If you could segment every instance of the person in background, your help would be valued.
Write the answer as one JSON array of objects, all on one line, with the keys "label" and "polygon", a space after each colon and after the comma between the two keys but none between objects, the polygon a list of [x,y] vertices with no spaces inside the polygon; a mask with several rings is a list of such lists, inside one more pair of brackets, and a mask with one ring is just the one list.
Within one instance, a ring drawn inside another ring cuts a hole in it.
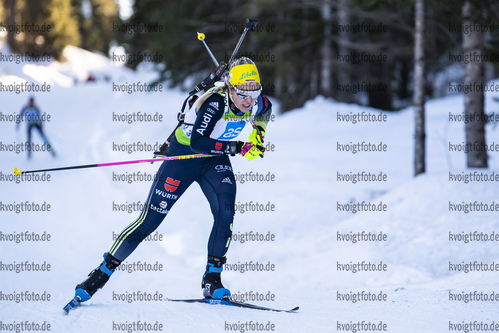
[{"label": "person in background", "polygon": [[26,121],[27,125],[28,160],[31,158],[32,148],[32,130],[35,129],[39,132],[43,140],[47,147],[47,150],[51,152],[52,156],[56,156],[55,152],[52,146],[44,133],[43,128],[42,117],[41,113],[39,109],[35,104],[34,97],[30,97],[28,103],[20,112],[19,117],[20,121],[17,122],[16,126],[16,130],[18,130],[20,126],[21,121]]}]

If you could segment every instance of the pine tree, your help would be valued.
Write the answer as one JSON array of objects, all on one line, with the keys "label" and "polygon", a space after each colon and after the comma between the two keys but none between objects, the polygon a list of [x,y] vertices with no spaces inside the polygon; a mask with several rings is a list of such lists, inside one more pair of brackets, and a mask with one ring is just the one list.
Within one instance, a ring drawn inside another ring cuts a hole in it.
[{"label": "pine tree", "polygon": [[109,50],[111,42],[116,39],[116,34],[113,30],[113,24],[120,24],[121,22],[118,15],[118,9],[114,0],[89,0],[91,5],[92,12],[90,17],[83,20],[83,32],[85,49],[93,50],[97,50],[107,54]]},{"label": "pine tree", "polygon": [[42,0],[38,1],[16,0],[4,0],[9,3],[9,9],[8,20],[19,22],[27,23],[32,27],[29,31],[21,32],[18,34],[9,36],[8,40],[11,47],[15,52],[26,52],[43,55],[47,54],[59,59],[62,53],[63,47],[69,44],[78,46],[79,42],[79,35],[74,15],[70,4],[70,0]]},{"label": "pine tree", "polygon": [[49,52],[57,58],[60,58],[63,50],[66,45],[80,46],[80,38],[76,16],[73,11],[70,0],[48,0],[50,11],[46,13],[47,17],[47,21],[51,26],[50,34],[49,32],[45,37],[46,41],[46,47]]},{"label": "pine tree", "polygon": [[[483,120],[484,112],[484,92],[481,88],[477,90],[464,94],[465,106],[465,114],[474,119],[465,124],[466,144],[472,147],[467,155],[467,166],[471,168],[487,168],[487,153],[485,149],[475,149],[476,146],[483,146],[486,144],[485,135],[485,121]],[[484,44],[484,33],[478,29],[474,30],[470,29],[470,33],[466,33],[463,29],[463,36],[462,51],[466,54],[483,54]],[[464,85],[470,85],[485,84],[484,75],[484,65],[482,61],[469,61],[465,66],[465,72]],[[483,13],[468,1],[463,4],[462,13],[464,20],[463,27],[469,27],[475,23],[483,24]]]},{"label": "pine tree", "polygon": [[426,96],[425,89],[425,64],[424,60],[425,56],[424,40],[425,30],[425,0],[416,0],[415,5],[415,27],[414,58],[415,66],[414,70],[415,74],[414,91],[414,98],[413,98],[415,118],[415,143],[414,166],[414,175],[416,176],[425,172],[425,158],[426,152],[425,137],[425,100]]},{"label": "pine tree", "polygon": [[5,5],[3,0],[0,0],[0,22],[3,22],[4,24],[5,16],[4,18],[5,13],[4,6]]}]

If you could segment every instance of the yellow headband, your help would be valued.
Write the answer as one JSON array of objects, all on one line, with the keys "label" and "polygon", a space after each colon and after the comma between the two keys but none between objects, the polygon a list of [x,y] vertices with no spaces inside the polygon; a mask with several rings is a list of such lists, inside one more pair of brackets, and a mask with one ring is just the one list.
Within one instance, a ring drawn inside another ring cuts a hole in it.
[{"label": "yellow headband", "polygon": [[230,70],[229,77],[230,82],[235,86],[242,83],[248,83],[253,82],[260,83],[260,79],[258,71],[256,65],[252,64],[245,64],[239,65],[234,67]]}]

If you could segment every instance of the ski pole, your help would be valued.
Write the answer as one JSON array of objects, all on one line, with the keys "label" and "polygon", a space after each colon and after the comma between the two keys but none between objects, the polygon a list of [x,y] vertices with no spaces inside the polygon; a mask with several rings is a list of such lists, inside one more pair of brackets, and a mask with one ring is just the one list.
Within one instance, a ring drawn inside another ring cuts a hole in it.
[{"label": "ski pole", "polygon": [[205,35],[202,33],[197,32],[197,34],[198,40],[202,41],[205,47],[215,64],[215,66],[219,66],[219,64],[215,57],[204,40],[205,39]]},{"label": "ski pole", "polygon": [[244,29],[243,33],[238,42],[228,62],[228,64],[230,64],[237,53],[248,31],[254,31],[256,26],[258,22],[258,20],[250,19],[247,18],[244,24]]},{"label": "ski pole", "polygon": [[[238,42],[231,56],[229,61],[226,63],[230,64],[237,53],[248,31],[254,31],[257,24],[258,24],[258,20],[253,19],[249,19],[247,18],[244,24],[244,29],[243,33]],[[219,66],[219,64],[212,52],[206,43],[204,39],[205,39],[205,35],[203,33],[197,32],[197,34],[198,40],[202,41],[205,47],[216,66]]]},{"label": "ski pole", "polygon": [[171,156],[172,157],[156,158],[152,159],[134,160],[117,162],[94,164],[83,165],[64,167],[47,169],[37,170],[23,171],[17,168],[14,168],[14,174],[18,175],[30,173],[51,171],[68,170],[75,169],[90,168],[112,166],[130,164],[140,163],[161,161],[170,160],[180,160],[196,158],[210,157],[214,155],[202,154],[192,154],[194,155]]}]

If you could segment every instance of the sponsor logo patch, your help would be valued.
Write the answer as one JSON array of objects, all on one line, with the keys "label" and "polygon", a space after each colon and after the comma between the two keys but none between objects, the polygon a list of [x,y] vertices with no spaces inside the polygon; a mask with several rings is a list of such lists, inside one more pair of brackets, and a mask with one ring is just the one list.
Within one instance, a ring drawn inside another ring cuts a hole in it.
[{"label": "sponsor logo patch", "polygon": [[180,183],[180,181],[179,180],[175,180],[169,177],[167,177],[164,187],[167,192],[171,192],[171,193],[176,191],[178,186]]},{"label": "sponsor logo patch", "polygon": [[217,110],[219,109],[219,103],[217,102],[212,102],[210,103],[208,104]]},{"label": "sponsor logo patch", "polygon": [[233,171],[231,167],[232,166],[224,165],[218,165],[214,168],[218,171],[217,172]]},{"label": "sponsor logo patch", "polygon": [[221,182],[222,183],[226,183],[233,184],[229,177],[224,178]]}]

